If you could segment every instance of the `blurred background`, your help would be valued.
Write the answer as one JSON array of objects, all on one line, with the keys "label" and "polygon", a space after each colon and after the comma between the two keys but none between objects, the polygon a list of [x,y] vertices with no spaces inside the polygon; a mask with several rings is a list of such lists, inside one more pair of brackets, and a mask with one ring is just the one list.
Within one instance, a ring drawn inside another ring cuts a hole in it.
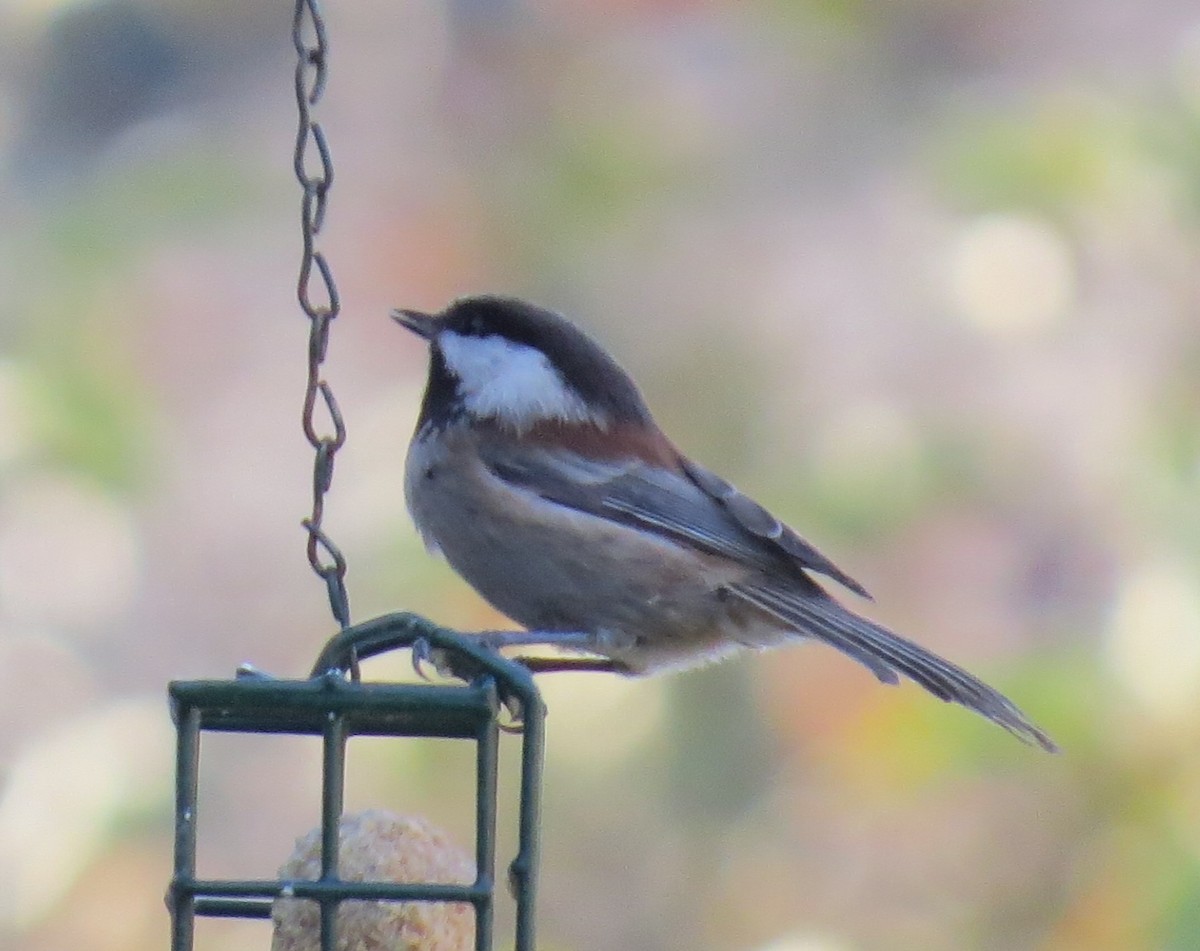
[{"label": "blurred background", "polygon": [[[620,357],[681,447],[772,507],[874,592],[870,615],[960,662],[1009,693],[1066,751],[1052,758],[910,685],[888,690],[834,651],[807,645],[648,682],[573,675],[543,682],[549,708],[539,945],[549,951],[855,951],[869,949],[1194,949],[1200,944],[1200,11],[1187,0],[788,0],[418,0],[330,4],[331,77],[321,112],[337,170],[322,242],[343,295],[326,370],[349,424],[325,522],[346,553],[355,619],[407,607],[468,630],[503,623],[443,565],[426,556],[403,510],[401,470],[426,371],[424,350],[386,319],[389,306],[439,308],[454,295],[487,290],[523,295],[572,315]],[[308,327],[294,300],[300,245],[289,5],[188,0],[7,0],[0,10],[0,947],[22,951],[165,948],[173,757],[165,685],[170,678],[228,677],[242,660],[290,677],[305,673],[334,624],[303,554],[312,458],[299,426]],[[208,740],[203,766],[201,874],[269,877],[318,818],[317,743],[240,737]],[[347,806],[418,813],[471,843],[470,751],[450,743],[352,743]],[[264,924],[202,923],[198,948],[267,948]]]}]

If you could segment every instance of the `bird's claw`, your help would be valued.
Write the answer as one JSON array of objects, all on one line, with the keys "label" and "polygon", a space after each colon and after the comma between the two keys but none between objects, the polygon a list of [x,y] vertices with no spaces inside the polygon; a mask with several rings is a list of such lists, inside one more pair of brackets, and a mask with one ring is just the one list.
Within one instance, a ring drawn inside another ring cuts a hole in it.
[{"label": "bird's claw", "polygon": [[[417,675],[427,682],[431,682],[435,679],[457,680],[469,683],[473,681],[484,672],[483,667],[475,660],[469,656],[444,647],[435,647],[425,638],[418,638],[412,643],[411,652],[413,668]],[[429,671],[431,667],[434,676],[430,676]]]},{"label": "bird's claw", "polygon": [[446,651],[434,648],[428,639],[422,637],[415,640],[411,648],[411,656],[413,669],[417,676],[427,682],[431,682],[436,678],[428,673],[426,667],[432,668],[434,675],[444,679],[451,679],[458,676]]},{"label": "bird's claw", "polygon": [[[436,679],[451,679],[470,683],[484,671],[471,658],[443,648],[435,648],[427,638],[417,638],[410,647],[412,667],[416,675],[425,682],[432,682]],[[501,704],[510,717],[508,721],[499,723],[499,730],[508,733],[520,733],[523,729],[523,705],[517,696],[505,694],[500,697]],[[488,643],[487,648],[493,651],[498,649]]]},{"label": "bird's claw", "polygon": [[502,694],[499,699],[510,719],[506,721],[500,720],[497,725],[501,732],[512,734],[521,734],[524,730],[524,705],[518,697],[512,694]]}]

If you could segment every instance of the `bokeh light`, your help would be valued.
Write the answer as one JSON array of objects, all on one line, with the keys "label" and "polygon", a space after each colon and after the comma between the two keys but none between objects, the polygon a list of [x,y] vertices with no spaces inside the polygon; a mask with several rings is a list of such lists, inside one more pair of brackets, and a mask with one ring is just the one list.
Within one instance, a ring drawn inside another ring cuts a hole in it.
[{"label": "bokeh light", "polygon": [[[164,722],[158,701],[142,699],[116,702],[63,725],[14,757],[0,801],[0,871],[6,884],[0,902],[0,927],[22,929],[42,919],[68,894],[77,877],[111,841],[120,826],[143,811],[156,810],[170,788],[173,745],[169,723]],[[63,763],[71,764],[71,780],[64,780]]]},{"label": "bokeh light", "polygon": [[1194,721],[1200,708],[1200,697],[1195,688],[1200,679],[1200,589],[1194,572],[1179,564],[1140,565],[1123,579],[1112,617],[1107,654],[1114,678],[1128,691],[1147,714],[1157,719],[1178,722]]},{"label": "bokeh light", "polygon": [[967,225],[956,239],[949,260],[949,289],[953,304],[966,322],[1002,338],[1021,339],[1046,333],[1067,316],[1075,301],[1075,276],[1071,252],[1062,236],[1046,221],[1014,215],[988,215]]}]

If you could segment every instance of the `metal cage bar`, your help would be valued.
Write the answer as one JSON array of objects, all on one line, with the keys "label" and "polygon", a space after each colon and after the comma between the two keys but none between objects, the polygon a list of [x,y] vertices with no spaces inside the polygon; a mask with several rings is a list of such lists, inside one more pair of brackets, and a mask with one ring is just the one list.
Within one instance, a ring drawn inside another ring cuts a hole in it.
[{"label": "metal cage bar", "polygon": [[[504,707],[519,709],[522,731],[517,853],[510,865],[509,880],[516,904],[515,951],[534,951],[535,917],[545,708],[529,671],[464,636],[411,614],[392,614],[345,629],[327,644],[309,680],[293,681],[251,676],[231,681],[174,681],[168,689],[177,730],[174,872],[168,896],[172,919],[172,951],[193,951],[196,917],[270,918],[272,901],[282,896],[318,901],[321,912],[321,948],[330,951],[336,946],[336,909],[343,900],[467,902],[475,909],[476,951],[491,949],[493,936],[500,716]],[[342,881],[338,876],[338,847],[347,742],[355,736],[458,738],[476,743],[476,880],[468,885]],[[205,731],[322,736],[322,872],[317,881],[199,879],[196,874],[199,794],[199,760],[202,735]],[[352,655],[364,659],[394,649],[411,649],[419,640],[446,654],[468,683],[442,685],[350,682],[344,676]]]}]

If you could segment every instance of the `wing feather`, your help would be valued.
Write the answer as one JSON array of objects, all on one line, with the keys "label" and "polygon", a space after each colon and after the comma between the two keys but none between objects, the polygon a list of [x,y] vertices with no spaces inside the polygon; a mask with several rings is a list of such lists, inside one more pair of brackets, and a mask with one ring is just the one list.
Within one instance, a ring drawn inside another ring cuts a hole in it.
[{"label": "wing feather", "polygon": [[857,594],[869,600],[871,596],[862,585],[839,568],[814,547],[758,503],[742,493],[729,483],[709,470],[689,460],[681,459],[683,470],[697,486],[726,509],[745,530],[778,548],[804,568],[827,576]]},{"label": "wing feather", "polygon": [[498,440],[481,445],[480,456],[495,476],[558,504],[653,532],[699,550],[728,557],[754,570],[789,574],[789,557],[746,529],[736,517],[681,472],[638,461],[596,460],[568,451],[545,448],[510,448]]},{"label": "wing feather", "polygon": [[747,566],[803,580],[816,589],[803,570],[822,573],[863,597],[870,597],[862,585],[843,572],[816,549],[761,506],[706,469],[681,458],[678,470],[636,459],[597,459],[567,450],[526,444],[515,446],[502,439],[485,440],[479,448],[483,461],[499,477],[565,506],[649,530],[704,551],[732,558]]}]

